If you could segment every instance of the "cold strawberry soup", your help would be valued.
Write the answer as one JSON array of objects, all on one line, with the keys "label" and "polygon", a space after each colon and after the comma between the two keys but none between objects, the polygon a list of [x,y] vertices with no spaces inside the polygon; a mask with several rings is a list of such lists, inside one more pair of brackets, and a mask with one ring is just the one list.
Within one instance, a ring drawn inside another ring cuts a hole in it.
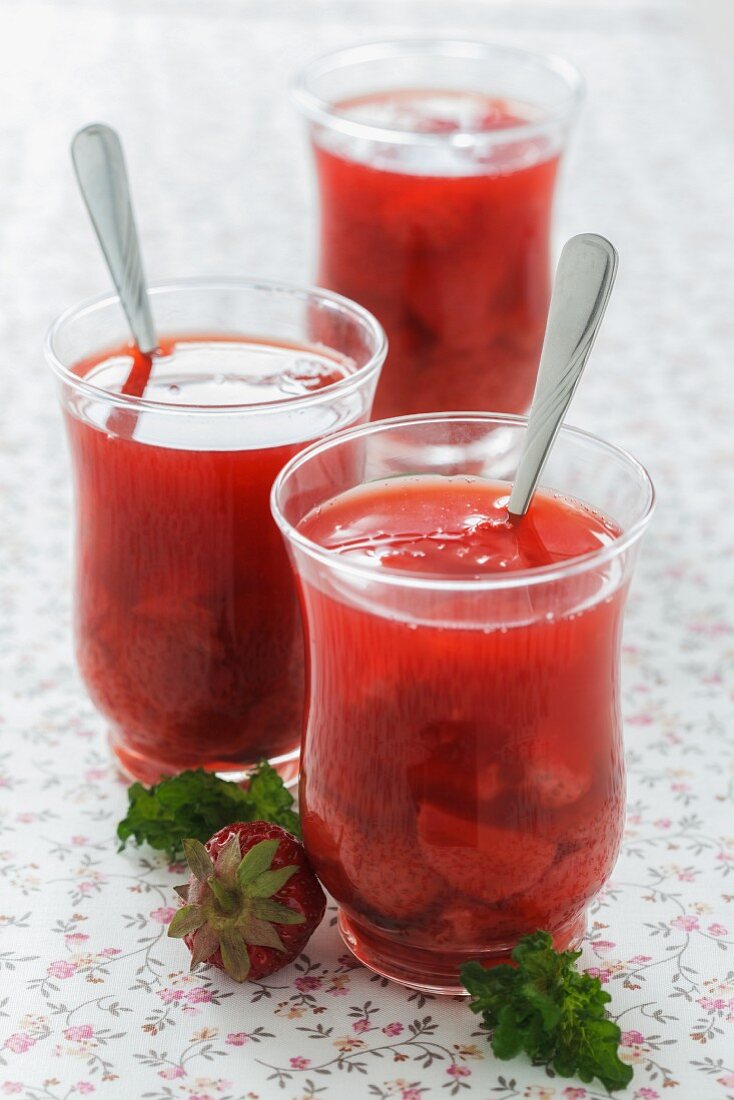
[{"label": "cold strawberry soup", "polygon": [[[610,477],[569,431],[556,446],[569,470],[551,471],[557,489],[540,489],[522,521],[509,519],[509,482],[457,470],[469,439],[489,450],[522,425],[501,426],[501,418],[453,415],[377,423],[306,451],[282,472],[273,491],[274,512],[290,543],[298,573],[309,642],[309,687],[300,790],[304,841],[318,876],[339,903],[341,933],[358,958],[382,974],[425,990],[459,992],[458,968],[466,959],[503,959],[523,935],[540,929],[552,932],[557,948],[578,942],[585,926],[585,910],[613,869],[623,826],[624,778],[618,679],[622,618],[633,558],[628,530],[636,485],[619,495],[613,481],[622,474],[610,461]],[[426,466],[454,466],[451,473],[407,471],[421,446]],[[616,504],[619,518],[587,503],[594,481],[602,501]],[[345,474],[347,455],[361,456],[362,479]],[[329,495],[324,488],[324,472],[333,470],[339,492]],[[583,497],[561,491],[572,480]]]},{"label": "cold strawberry soup", "polygon": [[[360,382],[357,360],[324,344],[225,336],[208,331],[161,336],[159,351],[147,363],[126,344],[101,350],[72,364],[64,395],[76,493],[76,635],[79,667],[93,702],[108,720],[112,746],[126,773],[149,782],[194,766],[237,772],[265,758],[296,771],[304,698],[304,660],[301,622],[290,564],[267,503],[277,471],[297,450],[336,427],[367,418],[373,382]],[[361,356],[359,340],[350,349]]]},{"label": "cold strawberry soup", "polygon": [[[531,402],[550,296],[550,233],[553,198],[566,134],[557,124],[545,84],[525,73],[528,56],[471,43],[474,53],[455,56],[458,44],[443,43],[421,55],[421,44],[395,43],[393,57],[376,57],[372,65],[355,59],[350,87],[366,86],[368,91],[345,96],[350,50],[331,56],[306,71],[296,97],[310,120],[320,199],[321,223],[317,282],[361,301],[378,317],[388,333],[390,353],[376,396],[375,417],[448,409],[495,409],[523,413]],[[503,91],[491,91],[495,79]]]},{"label": "cold strawberry soup", "polygon": [[[539,157],[523,141],[474,161],[464,152],[429,149],[418,160],[397,153],[365,162],[317,144],[315,152],[322,206],[321,258],[317,282],[365,303],[381,320],[388,334],[391,355],[376,398],[376,416],[455,408],[483,408],[522,412],[530,405],[541,347],[550,294],[549,227],[559,156]],[[424,133],[445,134],[458,131],[464,120],[473,130],[485,133],[523,126],[532,116],[532,108],[479,96],[416,92],[401,92],[338,105],[348,116],[405,125]]]}]

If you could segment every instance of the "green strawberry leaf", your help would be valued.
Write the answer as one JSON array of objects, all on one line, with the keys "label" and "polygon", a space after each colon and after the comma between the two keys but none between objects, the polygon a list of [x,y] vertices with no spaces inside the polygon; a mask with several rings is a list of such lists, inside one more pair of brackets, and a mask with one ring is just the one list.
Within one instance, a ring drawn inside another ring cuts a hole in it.
[{"label": "green strawberry leaf", "polygon": [[275,839],[259,841],[242,858],[237,869],[236,875],[237,885],[243,887],[254,881],[262,872],[269,870],[278,847],[279,841]]},{"label": "green strawberry leaf", "polygon": [[279,869],[263,871],[247,886],[247,894],[253,898],[269,898],[280,890],[298,870],[297,865],[289,865]]},{"label": "green strawberry leaf", "polygon": [[200,905],[191,905],[179,909],[169,923],[167,931],[167,935],[172,938],[181,938],[199,929],[206,921]]}]

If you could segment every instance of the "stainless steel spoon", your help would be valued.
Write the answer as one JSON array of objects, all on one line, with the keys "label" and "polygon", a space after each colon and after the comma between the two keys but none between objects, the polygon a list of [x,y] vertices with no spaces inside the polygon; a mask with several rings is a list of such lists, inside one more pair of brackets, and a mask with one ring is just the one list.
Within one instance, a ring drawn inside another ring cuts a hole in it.
[{"label": "stainless steel spoon", "polygon": [[158,346],[144,275],[139,240],[132,206],[128,179],[121,142],[115,130],[105,124],[95,123],[85,127],[74,136],[71,145],[72,160],[79,186],[137,347],[144,354],[151,354]]},{"label": "stainless steel spoon", "polygon": [[580,234],[568,240],[562,251],[556,273],[536,386],[518,467],[508,506],[510,516],[521,517],[526,513],[548,457],[588,358],[605,312],[617,272],[618,254],[610,242],[597,234]]}]

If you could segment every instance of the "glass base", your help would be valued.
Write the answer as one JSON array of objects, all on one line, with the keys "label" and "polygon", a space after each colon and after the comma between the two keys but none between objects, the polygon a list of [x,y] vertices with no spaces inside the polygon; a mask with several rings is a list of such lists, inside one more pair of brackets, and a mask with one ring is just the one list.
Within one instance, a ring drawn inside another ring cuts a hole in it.
[{"label": "glass base", "polygon": [[[379,936],[339,910],[338,925],[344,943],[357,960],[372,971],[399,984],[428,994],[467,996],[467,990],[458,982],[459,967],[468,960],[477,961],[487,967],[507,962],[516,944],[512,942],[496,944],[484,951],[458,952],[440,952],[408,946]],[[577,949],[586,930],[586,912],[553,933],[554,946],[558,950]]]},{"label": "glass base", "polygon": [[[204,764],[172,766],[170,762],[157,760],[128,748],[115,730],[108,730],[108,743],[120,771],[131,782],[138,781],[149,787],[164,778],[178,773],[190,767],[203,767],[207,771],[214,772],[224,779],[236,782],[244,781],[257,762],[249,764],[238,762],[213,760]],[[297,784],[299,774],[300,750],[298,746],[288,752],[269,759],[269,763],[278,771],[286,786],[290,788]]]}]

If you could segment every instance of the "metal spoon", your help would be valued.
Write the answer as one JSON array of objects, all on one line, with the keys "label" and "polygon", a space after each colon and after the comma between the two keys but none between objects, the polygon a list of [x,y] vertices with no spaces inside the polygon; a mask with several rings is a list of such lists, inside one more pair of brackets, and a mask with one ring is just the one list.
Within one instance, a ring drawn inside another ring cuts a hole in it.
[{"label": "metal spoon", "polygon": [[72,160],[81,192],[137,347],[145,356],[153,353],[158,345],[144,275],[139,240],[132,206],[128,179],[121,142],[115,130],[104,124],[96,123],[85,127],[74,136],[71,145]]},{"label": "metal spoon", "polygon": [[536,386],[521,455],[508,506],[510,516],[521,517],[526,513],[546,462],[586,363],[605,312],[617,272],[618,254],[610,242],[597,234],[581,234],[568,240],[562,251],[556,273]]}]

